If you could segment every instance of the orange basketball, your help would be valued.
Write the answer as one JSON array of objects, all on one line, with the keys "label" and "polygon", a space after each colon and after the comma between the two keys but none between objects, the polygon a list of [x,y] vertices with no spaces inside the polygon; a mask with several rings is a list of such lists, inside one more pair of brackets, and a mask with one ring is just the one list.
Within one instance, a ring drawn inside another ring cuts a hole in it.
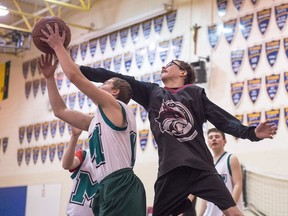
[{"label": "orange basketball", "polygon": [[71,40],[71,32],[69,27],[66,23],[66,22],[61,19],[61,18],[53,16],[48,16],[39,20],[34,26],[32,32],[32,38],[33,42],[38,49],[42,52],[47,53],[54,53],[54,50],[45,42],[39,39],[42,37],[42,38],[46,38],[46,37],[41,31],[41,29],[47,31],[46,24],[49,24],[55,31],[54,27],[54,24],[57,23],[59,28],[59,32],[61,36],[63,31],[67,32],[66,33],[66,37],[64,43],[64,47],[67,48]]}]

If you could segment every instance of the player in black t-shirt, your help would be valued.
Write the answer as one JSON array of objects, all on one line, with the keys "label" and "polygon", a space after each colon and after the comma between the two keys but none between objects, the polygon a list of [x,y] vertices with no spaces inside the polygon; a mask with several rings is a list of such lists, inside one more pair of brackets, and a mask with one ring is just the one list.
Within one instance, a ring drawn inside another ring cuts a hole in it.
[{"label": "player in black t-shirt", "polygon": [[178,60],[173,60],[162,68],[161,77],[165,87],[163,88],[157,84],[153,83],[137,81],[134,77],[112,72],[102,68],[95,68],[80,66],[80,70],[90,81],[103,82],[112,77],[118,77],[128,81],[131,86],[133,91],[133,95],[132,99],[144,107],[149,114],[150,126],[158,146],[159,162],[158,177],[155,184],[155,193],[153,211],[153,216],[160,216],[177,215],[183,212],[192,205],[187,198],[189,194],[191,194],[214,203],[227,215],[242,215],[236,206],[231,195],[222,180],[218,175],[213,163],[212,156],[205,142],[202,126],[207,120],[224,133],[230,134],[236,137],[253,141],[258,141],[264,138],[273,138],[277,131],[276,125],[267,121],[261,123],[256,127],[249,127],[242,125],[240,121],[230,114],[209,100],[206,95],[204,89],[193,84],[195,81],[195,73],[193,68],[188,63]]}]

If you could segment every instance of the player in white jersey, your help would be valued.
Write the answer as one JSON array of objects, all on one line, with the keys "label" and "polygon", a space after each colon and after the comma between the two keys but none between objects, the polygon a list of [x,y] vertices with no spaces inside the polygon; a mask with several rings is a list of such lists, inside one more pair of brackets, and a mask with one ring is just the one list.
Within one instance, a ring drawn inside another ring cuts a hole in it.
[{"label": "player in white jersey", "polygon": [[[244,208],[242,193],[242,171],[240,163],[237,157],[225,151],[226,138],[224,133],[215,128],[208,129],[208,144],[213,153],[214,164],[216,169],[232,196],[239,210],[243,212]],[[203,201],[201,204],[200,215],[209,216],[223,216],[222,212],[216,205],[211,202]]]},{"label": "player in white jersey", "polygon": [[[55,32],[51,26],[47,25],[47,31],[41,30],[46,37],[41,39],[49,44],[50,47],[55,51],[57,58],[53,65],[53,58],[52,54],[42,55],[40,60],[38,61],[39,69],[45,76],[48,90],[49,98],[54,115],[73,126],[83,130],[89,131],[89,143],[91,162],[94,167],[94,174],[99,184],[93,203],[93,209],[94,215],[105,216],[123,215],[128,216],[142,216],[146,215],[146,199],[144,187],[142,183],[132,170],[135,158],[136,124],[127,104],[131,98],[132,94],[131,86],[125,81],[119,78],[112,78],[107,80],[99,89],[92,83],[80,72],[79,68],[72,60],[63,46],[63,42],[65,39],[65,32],[60,36],[58,25],[55,23]],[[77,111],[68,109],[62,99],[60,95],[55,82],[54,75],[58,60],[67,78],[81,91],[92,100],[97,107],[94,117]]]},{"label": "player in white jersey", "polygon": [[98,184],[95,178],[94,173],[94,169],[91,159],[90,155],[89,150],[80,150],[76,152],[75,151],[77,143],[79,137],[82,132],[83,131],[72,126],[72,132],[71,136],[70,141],[64,153],[62,161],[62,167],[67,170],[71,171],[71,178],[73,181],[73,185],[67,206],[67,216],[80,216],[78,215],[93,216],[94,214],[92,208],[93,199],[95,195],[98,188]]}]

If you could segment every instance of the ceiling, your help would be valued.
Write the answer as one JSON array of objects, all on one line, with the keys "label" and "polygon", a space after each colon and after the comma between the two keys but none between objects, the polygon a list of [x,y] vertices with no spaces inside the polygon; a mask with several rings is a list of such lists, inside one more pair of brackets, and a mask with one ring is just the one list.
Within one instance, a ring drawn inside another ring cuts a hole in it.
[{"label": "ceiling", "polygon": [[[0,16],[0,53],[11,54],[16,54],[30,48],[31,37],[31,33],[33,26],[37,21],[43,17],[48,16],[57,16],[62,18],[65,20],[69,19],[70,16],[75,15],[75,13],[84,13],[90,10],[92,6],[101,0],[0,0],[0,5],[8,8],[9,14],[5,16]],[[93,30],[93,27],[80,25],[76,23],[68,23],[70,26],[83,29]]]}]

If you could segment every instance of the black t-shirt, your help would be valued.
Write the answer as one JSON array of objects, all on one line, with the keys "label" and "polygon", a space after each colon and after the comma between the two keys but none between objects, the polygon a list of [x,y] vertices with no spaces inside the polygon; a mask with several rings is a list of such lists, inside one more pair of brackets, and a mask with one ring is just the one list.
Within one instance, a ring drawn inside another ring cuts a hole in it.
[{"label": "black t-shirt", "polygon": [[80,69],[85,76],[90,80],[98,82],[103,82],[113,77],[118,77],[128,81],[131,86],[133,91],[133,95],[132,99],[141,105],[147,110],[150,122],[150,126],[158,147],[159,162],[158,177],[177,167],[183,166],[187,166],[199,169],[210,170],[215,171],[212,156],[205,142],[203,134],[203,123],[207,120],[220,130],[224,132],[240,138],[247,138],[253,141],[258,141],[254,131],[255,127],[249,127],[242,125],[240,121],[230,114],[209,100],[206,95],[204,89],[192,84],[186,85],[178,89],[163,88],[153,83],[138,81],[131,77],[109,71],[102,68],[93,68],[81,66]]}]

